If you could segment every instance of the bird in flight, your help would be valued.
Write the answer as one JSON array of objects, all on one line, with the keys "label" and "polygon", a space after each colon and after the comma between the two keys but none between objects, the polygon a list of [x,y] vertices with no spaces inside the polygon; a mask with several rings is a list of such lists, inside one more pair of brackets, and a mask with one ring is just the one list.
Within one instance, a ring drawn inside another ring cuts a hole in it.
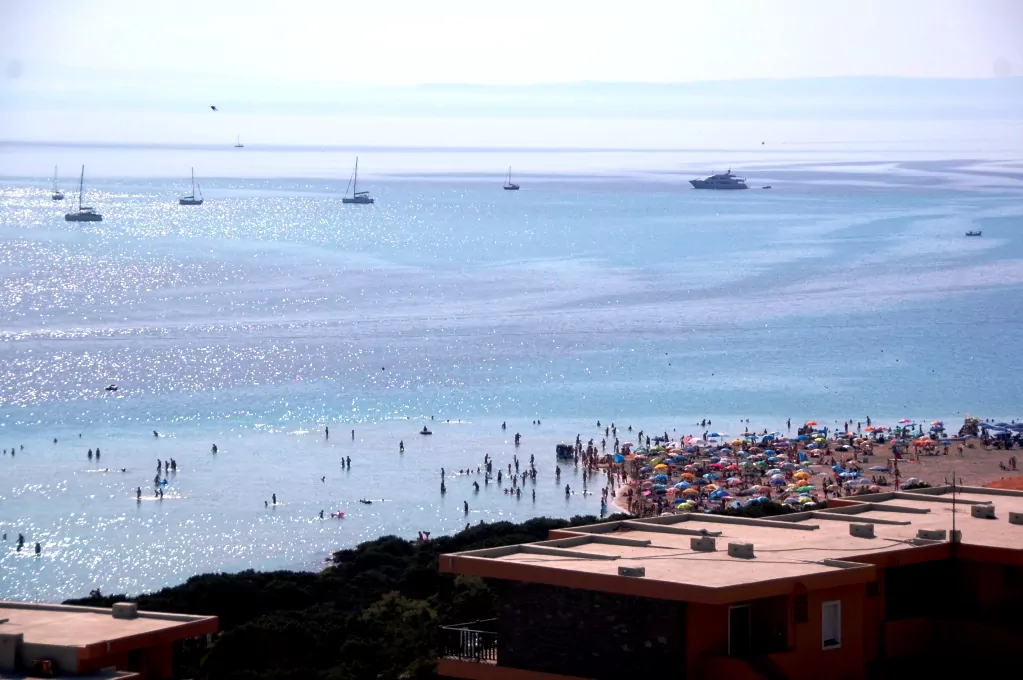
[{"label": "bird in flight", "polygon": [[210,108],[215,112],[219,110],[218,109],[216,106],[212,105],[211,106]]}]

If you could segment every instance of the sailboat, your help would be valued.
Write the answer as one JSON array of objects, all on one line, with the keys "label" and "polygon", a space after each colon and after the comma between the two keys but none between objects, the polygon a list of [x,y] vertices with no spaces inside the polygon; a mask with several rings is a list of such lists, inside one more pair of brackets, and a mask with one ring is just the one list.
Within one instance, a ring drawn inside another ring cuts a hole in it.
[{"label": "sailboat", "polygon": [[64,193],[59,190],[57,176],[58,178],[58,169],[56,165],[55,166],[53,184],[53,189],[51,199],[55,201],[60,201],[65,199]]},{"label": "sailboat", "polygon": [[240,141],[240,133],[236,138],[236,144],[233,146],[236,148],[244,148],[244,146]]},{"label": "sailboat", "polygon": [[196,190],[197,186],[195,182],[194,173],[194,166],[192,169],[192,190],[189,195],[179,199],[179,204],[192,206],[197,205],[202,205],[204,200],[201,193],[201,186],[199,189],[199,196],[196,198]]},{"label": "sailboat", "polygon": [[[368,191],[358,191],[357,187],[358,157],[356,157],[355,167],[352,178],[351,178],[342,201],[345,204],[373,204],[376,200],[371,198]],[[348,189],[350,188],[354,191],[351,197],[348,196]]]},{"label": "sailboat", "polygon": [[65,214],[65,220],[73,222],[97,222],[102,221],[102,215],[96,212],[93,208],[82,205],[82,198],[84,182],[84,164],[81,171],[79,191],[78,211]]},{"label": "sailboat", "polygon": [[503,188],[506,190],[514,191],[520,189],[519,185],[512,183],[511,178],[511,166],[509,166],[507,180]]}]

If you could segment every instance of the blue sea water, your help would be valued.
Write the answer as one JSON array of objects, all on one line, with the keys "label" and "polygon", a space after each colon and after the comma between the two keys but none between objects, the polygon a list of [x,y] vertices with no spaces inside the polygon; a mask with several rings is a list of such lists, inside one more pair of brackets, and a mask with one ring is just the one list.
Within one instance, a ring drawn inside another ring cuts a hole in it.
[{"label": "blue sea water", "polygon": [[[782,426],[786,418],[833,422],[848,419],[1019,417],[1023,340],[1023,163],[926,154],[769,156],[750,164],[750,192],[697,192],[684,181],[713,169],[703,157],[674,160],[664,154],[551,152],[515,163],[558,170],[517,174],[521,192],[501,192],[501,172],[481,173],[500,153],[407,152],[373,172],[374,154],[363,153],[364,184],[378,198],[374,206],[342,206],[347,169],[326,176],[324,157],[271,151],[196,151],[206,205],[178,207],[187,182],[145,175],[183,160],[182,150],[48,148],[66,169],[87,156],[86,202],[104,213],[103,223],[66,223],[64,205],[49,201],[48,179],[23,171],[28,151],[18,147],[0,158],[0,361],[0,449],[18,449],[0,459],[0,598],[56,601],[92,590],[133,593],[173,584],[199,572],[249,568],[316,568],[332,550],[388,533],[451,532],[470,522],[599,512],[599,495],[582,495],[582,480],[573,469],[555,483],[553,447],[557,442],[598,437],[595,420],[654,431],[694,432],[704,416],[724,430]],[[524,463],[535,454],[540,480],[518,499],[457,470],[477,466],[488,452],[504,468],[516,452]],[[161,502],[151,494],[157,459],[178,461]],[[42,545],[42,556],[13,550],[17,534]],[[344,520],[319,520],[319,510],[346,512]],[[224,171],[205,179],[202,165]],[[444,466],[448,493],[438,490]],[[98,446],[102,463],[86,458]]]}]

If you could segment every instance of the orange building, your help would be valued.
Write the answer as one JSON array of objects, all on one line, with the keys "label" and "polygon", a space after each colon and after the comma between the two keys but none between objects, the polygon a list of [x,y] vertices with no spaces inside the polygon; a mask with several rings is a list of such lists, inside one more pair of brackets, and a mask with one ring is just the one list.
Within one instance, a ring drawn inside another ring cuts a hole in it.
[{"label": "orange building", "polygon": [[442,572],[484,577],[496,587],[502,599],[497,619],[444,627],[445,648],[437,672],[446,677],[485,680],[554,680],[615,678],[844,679],[923,676],[945,677],[954,664],[963,664],[979,673],[1006,652],[1018,653],[1023,637],[1023,492],[945,487],[829,501],[829,508],[759,520],[706,514],[690,514],[606,523],[553,531],[548,541],[443,555],[438,563]]},{"label": "orange building", "polygon": [[112,609],[0,601],[0,678],[69,677],[162,680],[174,677],[174,651],[176,645],[191,643],[205,645],[209,636],[218,630],[217,617],[210,617],[138,611],[134,603],[117,603]]}]

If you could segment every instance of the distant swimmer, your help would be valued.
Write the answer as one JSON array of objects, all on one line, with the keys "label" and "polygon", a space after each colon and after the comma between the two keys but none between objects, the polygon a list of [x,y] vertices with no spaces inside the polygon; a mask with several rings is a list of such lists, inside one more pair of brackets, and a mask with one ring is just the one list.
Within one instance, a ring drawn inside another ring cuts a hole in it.
[{"label": "distant swimmer", "polygon": [[211,452],[215,454],[218,452],[218,448],[216,444],[213,444],[211,448]]},{"label": "distant swimmer", "polygon": [[159,437],[159,435],[158,431],[154,430],[153,433],[154,437]]},{"label": "distant swimmer", "polygon": [[217,112],[218,112],[218,110],[217,106],[213,105],[210,106],[210,107],[212,111]]},{"label": "distant swimmer", "polygon": [[142,491],[141,492],[141,487],[137,487],[137,496],[136,494],[137,501],[141,501]]},{"label": "distant swimmer", "polygon": [[432,435],[432,433],[425,425],[419,433],[421,435]]},{"label": "distant swimmer", "polygon": [[372,501],[367,499],[360,499],[359,502],[367,505],[372,504]]},{"label": "distant swimmer", "polygon": [[405,449],[404,445],[403,440],[399,442],[399,452],[402,453],[403,453]]},{"label": "distant swimmer", "polygon": [[35,553],[38,557],[41,553],[41,546],[39,542],[35,542]]},{"label": "distant swimmer", "polygon": [[272,501],[273,505],[275,505],[277,504],[276,493],[272,494]]},{"label": "distant swimmer", "polygon": [[110,392],[114,392],[118,390],[118,386],[115,384],[109,384],[105,389],[105,390]]},{"label": "distant swimmer", "polygon": [[464,514],[468,514],[469,510],[469,507],[467,501],[463,501],[463,504]]},{"label": "distant swimmer", "polygon": [[325,484],[325,476],[321,476],[321,482],[324,482]]},{"label": "distant swimmer", "polygon": [[324,519],[324,510],[321,509],[319,512],[319,517],[321,520]]},{"label": "distant swimmer", "polygon": [[324,430],[325,438],[328,439],[329,439],[329,426],[326,426]]}]

